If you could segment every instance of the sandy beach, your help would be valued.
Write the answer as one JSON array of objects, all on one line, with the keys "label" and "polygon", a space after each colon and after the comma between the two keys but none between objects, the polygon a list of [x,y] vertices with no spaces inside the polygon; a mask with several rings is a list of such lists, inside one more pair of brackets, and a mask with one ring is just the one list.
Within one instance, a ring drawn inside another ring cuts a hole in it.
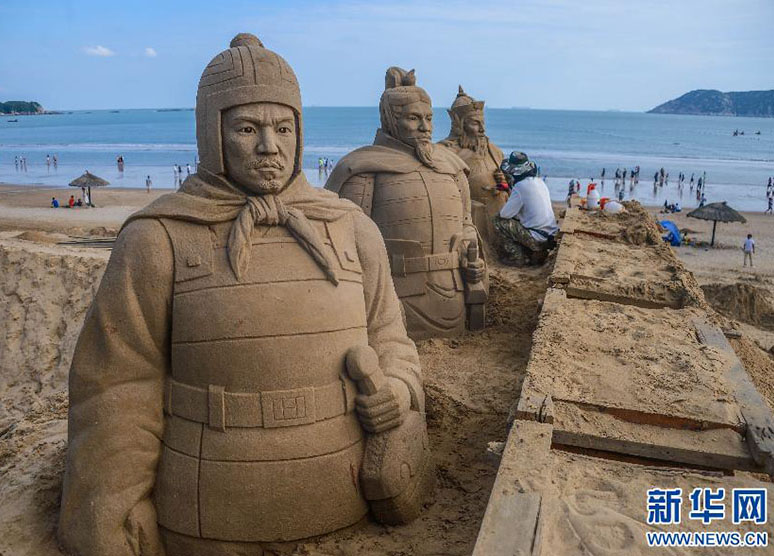
[{"label": "sandy beach", "polygon": [[[66,443],[67,375],[79,329],[110,254],[108,250],[60,244],[80,237],[114,237],[128,215],[170,190],[104,188],[93,192],[97,208],[48,209],[52,195],[63,201],[73,193],[71,189],[0,184],[0,267],[3,271],[0,319],[5,321],[5,342],[0,347],[0,485],[0,509],[0,554],[57,555],[54,535]],[[493,264],[491,301],[486,331],[450,340],[429,340],[417,344],[426,380],[429,429],[440,479],[435,504],[418,520],[407,527],[391,528],[370,524],[355,532],[342,533],[302,547],[303,554],[470,554],[498,470],[485,456],[488,442],[505,440],[505,425],[511,404],[517,398],[526,369],[539,311],[553,263],[538,268],[512,269]],[[718,224],[716,248],[679,247],[674,251],[697,279],[712,307],[731,319],[741,334],[733,346],[761,392],[774,407],[774,361],[768,350],[774,346],[774,232],[767,215],[746,212],[747,224]],[[657,207],[649,210],[657,220],[668,218],[682,228],[690,228],[695,239],[709,241],[712,223],[686,218],[686,214],[662,215]],[[748,232],[754,235],[757,245],[754,268],[742,268],[741,242]],[[557,202],[555,209],[560,216],[565,206]],[[625,269],[626,259],[617,263]]]}]

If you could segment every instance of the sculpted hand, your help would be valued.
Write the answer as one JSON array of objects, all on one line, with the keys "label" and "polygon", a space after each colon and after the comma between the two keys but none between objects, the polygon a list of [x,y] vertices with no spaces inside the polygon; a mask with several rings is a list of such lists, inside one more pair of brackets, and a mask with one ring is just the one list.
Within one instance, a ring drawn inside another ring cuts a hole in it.
[{"label": "sculpted hand", "polygon": [[410,407],[410,393],[405,383],[399,379],[388,376],[386,384],[373,395],[357,395],[356,400],[356,411],[361,424],[368,433],[378,433],[386,431],[398,426],[402,423]]}]

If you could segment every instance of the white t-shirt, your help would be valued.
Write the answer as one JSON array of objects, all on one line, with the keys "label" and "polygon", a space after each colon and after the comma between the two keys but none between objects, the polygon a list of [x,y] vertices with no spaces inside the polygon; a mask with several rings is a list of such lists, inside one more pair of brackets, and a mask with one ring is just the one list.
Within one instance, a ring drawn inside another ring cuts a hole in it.
[{"label": "white t-shirt", "polygon": [[743,248],[744,252],[751,253],[753,252],[755,243],[753,239],[749,238],[745,240]]},{"label": "white t-shirt", "polygon": [[554,235],[558,230],[550,198],[549,191],[544,181],[537,177],[529,177],[515,184],[508,200],[499,213],[502,218],[511,218],[516,217],[524,227],[529,229],[532,236],[538,241],[546,241],[546,237],[534,230],[540,230],[550,235]]}]

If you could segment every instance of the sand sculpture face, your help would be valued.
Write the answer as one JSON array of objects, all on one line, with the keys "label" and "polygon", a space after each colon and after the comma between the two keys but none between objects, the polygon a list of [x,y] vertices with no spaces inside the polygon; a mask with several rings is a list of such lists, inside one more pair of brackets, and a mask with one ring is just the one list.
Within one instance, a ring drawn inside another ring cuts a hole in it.
[{"label": "sand sculpture face", "polygon": [[227,176],[240,187],[252,193],[276,193],[286,186],[293,174],[297,147],[296,119],[293,110],[289,107],[273,103],[253,103],[230,108],[223,113],[221,127],[224,162]]},{"label": "sand sculpture face", "polygon": [[[421,374],[416,348],[406,334],[383,241],[376,226],[356,206],[309,184],[300,169],[302,138],[300,91],[291,67],[252,35],[240,35],[204,69],[197,97],[197,139],[201,164],[176,193],[166,195],[131,217],[123,227],[75,350],[70,376],[69,443],[58,538],[70,553],[85,556],[188,556],[204,554],[263,554],[268,545],[313,537],[353,525],[369,515],[386,524],[401,524],[416,518],[431,490],[434,476],[429,457]],[[420,138],[427,123],[406,118],[406,132]]]},{"label": "sand sculpture face", "polygon": [[385,90],[380,101],[380,126],[373,146],[359,149],[341,160],[327,182],[326,187],[355,202],[376,222],[383,234],[392,265],[392,276],[404,309],[409,335],[414,339],[438,336],[454,336],[464,332],[466,322],[472,330],[483,326],[483,310],[486,294],[484,262],[478,257],[478,236],[470,217],[469,189],[462,160],[445,147],[432,144],[432,104],[426,92],[415,84],[415,72],[393,67],[386,70]]},{"label": "sand sculpture face", "polygon": [[488,140],[486,136],[484,117],[483,111],[473,111],[463,118],[462,125],[462,133],[459,139],[460,145],[464,148],[472,150],[478,153],[483,153],[486,149]]}]

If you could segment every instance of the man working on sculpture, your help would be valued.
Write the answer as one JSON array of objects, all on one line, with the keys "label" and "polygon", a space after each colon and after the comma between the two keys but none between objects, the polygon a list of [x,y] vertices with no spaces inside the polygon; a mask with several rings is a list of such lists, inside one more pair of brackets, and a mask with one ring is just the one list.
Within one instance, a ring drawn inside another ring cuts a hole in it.
[{"label": "man working on sculpture", "polygon": [[483,261],[479,256],[477,231],[472,222],[469,185],[465,175],[467,168],[464,162],[449,149],[432,143],[432,106],[428,93],[416,85],[414,72],[391,66],[386,72],[385,89],[380,100],[380,126],[373,144],[356,150],[341,159],[324,187],[358,204],[378,225],[385,239],[397,293],[403,305],[409,336],[414,340],[443,336],[455,336],[464,332],[466,321],[466,300],[468,304],[468,327],[475,329],[484,327],[483,314],[485,269]]},{"label": "man working on sculpture", "polygon": [[370,507],[377,519],[394,524],[415,517],[428,473],[423,391],[417,353],[404,328],[382,238],[373,222],[351,203],[308,184],[302,171],[302,115],[300,93],[292,68],[251,34],[241,34],[207,66],[200,80],[196,108],[199,166],[176,193],[166,195],[131,217],[121,231],[77,345],[70,374],[69,442],[58,537],[67,550],[80,556],[178,556],[262,554],[267,545],[325,534],[361,521]]},{"label": "man working on sculpture", "polygon": [[511,184],[511,191],[509,199],[494,219],[494,225],[499,234],[495,242],[502,262],[509,265],[520,266],[530,264],[543,264],[548,252],[555,244],[554,237],[558,229],[547,186],[543,180],[537,176],[537,167],[523,152],[512,152],[507,160],[502,161],[501,168]]}]

